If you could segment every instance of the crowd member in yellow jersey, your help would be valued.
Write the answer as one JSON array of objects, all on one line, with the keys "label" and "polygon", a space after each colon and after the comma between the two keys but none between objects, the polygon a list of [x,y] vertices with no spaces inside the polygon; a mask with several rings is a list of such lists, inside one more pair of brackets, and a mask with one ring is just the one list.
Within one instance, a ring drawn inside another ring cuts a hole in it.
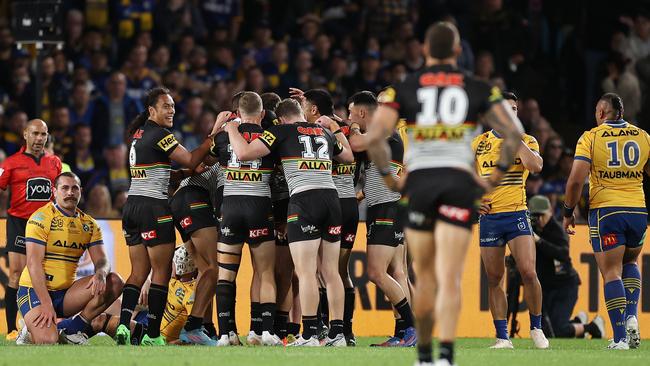
[{"label": "crowd member in yellow jersey", "polygon": [[[507,325],[507,298],[503,288],[505,268],[504,261],[506,243],[515,259],[525,290],[524,296],[529,308],[531,337],[536,348],[548,348],[549,344],[542,330],[541,322],[542,314],[542,290],[536,271],[536,250],[526,204],[525,182],[529,172],[536,173],[541,171],[543,162],[539,152],[539,145],[534,137],[524,134],[513,165],[505,173],[501,182],[493,192],[484,196],[479,214],[480,246],[481,257],[487,274],[488,282],[489,304],[496,332],[496,343],[490,348],[514,348],[508,336]],[[476,137],[472,143],[472,148],[475,153],[477,173],[483,178],[489,177],[495,169],[500,153],[502,138],[496,131],[491,130]],[[517,112],[517,97],[512,93],[503,93],[504,97],[512,107],[513,111]]]},{"label": "crowd member in yellow jersey", "polygon": [[637,258],[640,254],[647,226],[647,213],[643,188],[643,172],[650,174],[649,156],[650,152],[650,137],[647,132],[623,120],[624,107],[620,97],[612,92],[602,95],[596,106],[595,113],[597,127],[583,133],[576,146],[575,158],[566,188],[563,225],[568,234],[574,234],[575,219],[574,210],[579,200],[584,181],[589,176],[589,226],[590,240],[597,264],[604,280],[604,294],[614,336],[607,348],[614,349],[638,348],[640,342],[637,309],[641,288]]},{"label": "crowd member in yellow jersey", "polygon": [[169,289],[166,306],[163,315],[160,332],[169,344],[179,343],[179,337],[182,329],[191,313],[194,302],[198,271],[191,256],[184,246],[180,246],[175,251],[173,259],[173,275],[169,283]]},{"label": "crowd member in yellow jersey", "polygon": [[[63,343],[85,344],[92,329],[91,324],[92,320],[110,306],[120,294],[123,286],[123,281],[117,274],[110,272],[110,264],[104,251],[101,231],[96,221],[77,208],[81,194],[81,186],[79,178],[72,172],[64,172],[55,179],[53,190],[55,201],[49,203],[36,211],[27,222],[26,231],[26,242],[27,264],[20,278],[17,303],[34,344],[54,344],[60,339]],[[79,259],[87,249],[95,267],[95,275],[74,280]],[[67,318],[56,325],[57,316]]]}]

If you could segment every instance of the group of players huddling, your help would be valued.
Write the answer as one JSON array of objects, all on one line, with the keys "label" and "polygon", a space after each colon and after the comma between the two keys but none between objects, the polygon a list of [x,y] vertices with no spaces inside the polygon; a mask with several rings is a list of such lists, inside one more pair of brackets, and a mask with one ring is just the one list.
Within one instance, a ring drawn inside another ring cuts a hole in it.
[{"label": "group of players huddling", "polygon": [[[463,73],[455,67],[460,48],[458,32],[450,23],[437,23],[428,30],[425,45],[427,67],[377,95],[362,90],[349,99],[349,122],[334,117],[331,97],[326,91],[292,89],[288,99],[245,91],[234,96],[232,111],[220,112],[210,134],[196,150],[188,152],[169,131],[174,118],[174,101],[166,88],[154,88],[146,95],[145,110],[132,124],[129,158],[132,180],[122,222],[131,264],[131,274],[124,284],[108,267],[97,222],[77,209],[80,191],[78,178],[71,173],[60,174],[53,183],[54,200],[36,211],[26,224],[27,265],[21,276],[17,302],[26,323],[19,341],[38,343],[86,343],[89,336],[101,331],[113,335],[118,345],[182,343],[219,346],[241,345],[235,322],[236,281],[244,243],[249,245],[254,274],[251,286],[251,330],[246,341],[252,345],[327,346],[355,346],[352,324],[355,294],[348,267],[359,218],[357,201],[366,198],[368,275],[394,306],[395,335],[377,346],[418,346],[418,364],[433,364],[431,333],[435,318],[439,327],[440,356],[436,365],[453,364],[453,348],[461,301],[461,276],[473,224],[479,219],[481,256],[488,274],[490,306],[498,339],[492,348],[514,348],[507,335],[506,314],[507,303],[503,288],[505,244],[510,247],[522,276],[531,322],[531,337],[536,348],[550,347],[541,329],[541,291],[535,270],[535,248],[526,208],[525,181],[528,173],[541,171],[542,163],[536,139],[523,133],[516,115],[515,97]],[[636,313],[641,283],[636,263],[647,221],[640,172],[647,168],[650,140],[646,132],[623,121],[623,103],[616,95],[605,95],[598,103],[596,114],[599,126],[581,136],[567,190],[565,229],[569,231],[582,182],[590,175],[590,236],[605,283],[605,297],[615,336],[609,348],[639,347]],[[74,282],[76,260],[87,248],[96,267],[95,275]],[[417,282],[417,292],[409,282],[405,238]],[[395,126],[401,117],[408,126],[407,150]],[[110,316],[104,311],[122,293],[120,316]],[[215,296],[219,332],[211,322]],[[185,243],[175,250],[175,228]],[[61,247],[61,239],[79,244]],[[492,128],[481,135],[481,123]],[[183,169],[171,170],[172,161]]]}]

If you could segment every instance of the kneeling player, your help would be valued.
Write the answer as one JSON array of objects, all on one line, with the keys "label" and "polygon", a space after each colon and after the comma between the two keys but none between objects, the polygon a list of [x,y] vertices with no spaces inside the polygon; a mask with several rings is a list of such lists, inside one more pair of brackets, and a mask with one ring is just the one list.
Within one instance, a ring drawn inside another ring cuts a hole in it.
[{"label": "kneeling player", "polygon": [[[55,180],[53,190],[55,201],[49,203],[38,210],[30,217],[26,227],[26,241],[27,265],[20,278],[17,302],[27,328],[35,344],[55,344],[60,338],[63,343],[87,344],[88,334],[92,332],[91,321],[109,307],[121,293],[123,282],[119,275],[111,272],[106,254],[103,249],[103,243],[100,228],[94,219],[77,208],[81,194],[80,180],[74,173],[68,172],[59,175]],[[87,248],[95,267],[95,275],[75,280],[75,275],[79,259]],[[71,317],[62,321],[55,327],[57,317]]]}]

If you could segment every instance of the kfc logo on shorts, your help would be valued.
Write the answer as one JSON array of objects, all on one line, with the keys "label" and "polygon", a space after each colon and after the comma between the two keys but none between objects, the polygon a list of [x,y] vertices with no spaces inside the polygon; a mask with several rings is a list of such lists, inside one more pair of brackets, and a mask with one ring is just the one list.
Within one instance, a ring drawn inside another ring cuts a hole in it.
[{"label": "kfc logo on shorts", "polygon": [[269,234],[269,230],[268,228],[265,228],[261,229],[257,229],[249,230],[249,238],[253,239],[261,236],[265,236]]},{"label": "kfc logo on shorts", "polygon": [[340,235],[341,231],[341,225],[337,226],[332,226],[328,228],[328,233],[331,235]]},{"label": "kfc logo on shorts", "polygon": [[180,222],[181,227],[184,229],[191,225],[192,225],[192,220],[190,216],[183,218]]},{"label": "kfc logo on shorts", "polygon": [[347,234],[345,238],[344,237],[344,241],[349,242],[354,242],[355,238],[356,235],[354,234]]},{"label": "kfc logo on shorts", "polygon": [[147,240],[157,239],[157,234],[156,230],[150,230],[152,231],[145,232],[141,232],[141,235],[142,239]]},{"label": "kfc logo on shorts", "polygon": [[614,245],[618,244],[618,239],[616,235],[617,234],[605,234],[607,235],[603,235],[601,241],[603,246],[606,247],[614,246]]},{"label": "kfc logo on shorts", "polygon": [[447,218],[451,220],[462,222],[464,223],[469,221],[470,217],[470,210],[453,206],[445,205],[441,205],[438,210],[438,213]]}]

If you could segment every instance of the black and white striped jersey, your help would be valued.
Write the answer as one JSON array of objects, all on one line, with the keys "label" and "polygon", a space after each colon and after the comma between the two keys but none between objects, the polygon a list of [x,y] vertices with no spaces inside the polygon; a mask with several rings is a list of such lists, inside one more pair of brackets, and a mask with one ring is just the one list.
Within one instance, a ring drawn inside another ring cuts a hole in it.
[{"label": "black and white striped jersey", "polygon": [[406,169],[410,172],[415,170],[447,167],[464,169],[471,172],[474,168],[474,153],[471,147],[471,142],[481,131],[481,126],[477,123],[481,114],[488,110],[492,103],[501,102],[503,98],[498,87],[494,87],[465,73],[454,66],[444,64],[431,66],[411,74],[402,82],[384,91],[379,102],[397,110],[400,117],[405,118],[408,128],[408,148],[405,158]]},{"label": "black and white striped jersey", "polygon": [[[354,187],[354,179],[356,168],[356,162],[348,163],[340,163],[336,161],[333,161],[332,179],[337,190],[339,198],[356,198],[356,193]],[[349,126],[339,123],[342,132],[346,137],[349,136]]]},{"label": "black and white striped jersey", "polygon": [[158,199],[168,199],[168,194],[171,165],[171,161],[169,156],[179,144],[172,132],[148,119],[145,124],[134,133],[129,153],[129,159],[131,182],[128,194],[130,196],[140,196]]},{"label": "black and white striped jersey", "polygon": [[[368,207],[384,203],[398,201],[401,197],[400,193],[392,191],[386,186],[380,173],[374,162],[366,161],[365,166],[365,176],[364,191],[365,197]],[[393,176],[397,178],[401,176],[403,165],[404,145],[399,133],[396,132],[388,138],[388,142],[391,152],[390,170]]]},{"label": "black and white striped jersey", "polygon": [[220,204],[220,196],[218,192],[219,188],[224,185],[223,172],[219,164],[217,163],[208,168],[207,170],[202,173],[188,177],[182,180],[179,185],[179,188],[187,186],[192,186],[199,187],[205,190],[209,193],[213,206]]},{"label": "black and white striped jersey", "polygon": [[290,195],[314,189],[336,189],[332,179],[332,157],[339,155],[343,150],[341,145],[330,131],[317,124],[304,122],[292,124],[273,126],[264,132],[260,139],[281,161],[289,189]]},{"label": "black and white striped jersey", "polygon": [[[218,158],[223,171],[224,179],[224,188],[223,197],[230,196],[243,195],[248,196],[271,197],[271,191],[269,185],[270,179],[275,165],[272,155],[249,161],[239,161],[229,142],[228,133],[222,132],[215,137],[211,153]],[[261,136],[264,131],[260,125],[249,123],[242,123],[238,128],[245,140],[249,142]]]}]

